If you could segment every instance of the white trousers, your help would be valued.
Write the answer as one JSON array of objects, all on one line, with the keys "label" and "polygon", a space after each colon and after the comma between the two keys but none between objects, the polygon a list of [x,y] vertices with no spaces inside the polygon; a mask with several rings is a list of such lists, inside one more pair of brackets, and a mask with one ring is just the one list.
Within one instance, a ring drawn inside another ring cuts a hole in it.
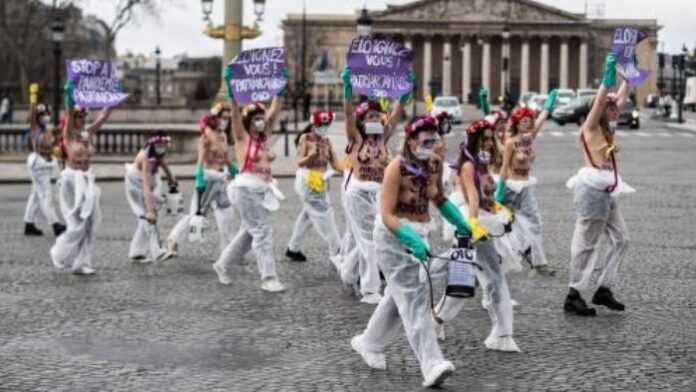
[{"label": "white trousers", "polygon": [[86,173],[66,168],[61,175],[60,190],[60,204],[61,210],[66,220],[66,231],[59,236],[50,251],[51,258],[61,265],[72,259],[73,263],[72,268],[76,270],[85,267],[92,267],[92,248],[95,238],[96,230],[101,219],[100,205],[99,204],[101,191],[94,181],[94,175],[90,172]]},{"label": "white trousers", "polygon": [[[353,180],[346,191],[345,195],[346,201],[345,205],[347,221],[357,245],[360,280],[360,289],[363,296],[368,294],[380,292],[381,284],[379,273],[379,268],[375,248],[375,243],[373,239],[373,235],[377,213],[377,206],[376,191],[370,191],[354,185],[355,180]],[[350,268],[350,265],[345,265],[341,268]]]},{"label": "white trousers", "polygon": [[[137,256],[148,257],[152,259],[156,259],[165,252],[161,244],[159,232],[157,225],[148,223],[144,218],[146,213],[145,198],[142,179],[141,175],[134,166],[130,164],[126,166],[125,185],[125,192],[128,203],[137,220],[136,230],[130,243],[128,257],[133,258]],[[157,176],[154,176],[153,192],[158,188],[160,180]],[[155,214],[157,215],[161,202],[155,199]]]},{"label": "white trousers", "polygon": [[240,263],[248,252],[252,249],[256,257],[258,269],[262,279],[276,277],[276,266],[273,251],[273,232],[270,220],[270,212],[262,205],[265,195],[269,190],[265,187],[258,188],[237,186],[234,195],[234,202],[239,211],[241,222],[239,230],[232,241],[224,248],[217,263],[226,268],[234,262]]},{"label": "white trousers", "polygon": [[36,223],[40,210],[49,224],[54,224],[59,222],[53,202],[53,192],[51,184],[51,176],[56,167],[56,160],[47,161],[37,153],[31,153],[27,160],[27,165],[32,183],[31,190],[25,211],[24,218],[24,223]]},{"label": "white trousers", "polygon": [[194,191],[192,196],[189,214],[182,216],[172,229],[168,237],[169,242],[181,243],[187,235],[191,218],[198,212],[199,202],[199,196],[201,199],[200,206],[202,214],[206,215],[208,210],[212,209],[218,230],[219,234],[219,244],[221,251],[233,238],[234,209],[230,208],[231,205],[226,188],[227,184],[225,180],[226,174],[222,172],[218,172],[206,169],[205,173],[207,184],[206,188],[202,195]]},{"label": "white trousers", "polygon": [[376,250],[376,255],[387,282],[384,295],[371,317],[363,334],[363,341],[369,351],[382,353],[393,339],[400,331],[399,325],[403,325],[406,337],[419,363],[424,377],[431,368],[444,360],[436,335],[430,309],[429,290],[427,284],[420,281],[419,276],[420,263],[407,254],[404,247],[388,228],[380,221],[375,224],[374,235]]},{"label": "white trousers", "polygon": [[506,192],[504,204],[518,215],[525,218],[519,222],[524,222],[525,226],[525,231],[529,236],[528,240],[531,246],[531,263],[534,267],[548,264],[544,250],[543,243],[543,231],[541,215],[535,195],[534,196],[533,186],[525,186],[520,192],[516,192],[508,188]]},{"label": "white trousers", "polygon": [[325,192],[319,193],[311,191],[305,184],[305,180],[308,170],[298,170],[295,182],[295,189],[302,201],[302,209],[295,222],[294,228],[289,242],[288,247],[291,251],[301,251],[303,240],[308,229],[312,225],[321,238],[328,244],[329,248],[330,256],[338,254],[340,250],[340,239],[333,209],[330,204],[329,195]]},{"label": "white trousers", "polygon": [[587,289],[589,285],[598,260],[598,249],[602,235],[606,235],[608,239],[608,249],[600,266],[601,272],[597,285],[609,288],[615,283],[622,260],[628,248],[628,235],[625,223],[616,200],[608,193],[581,183],[576,185],[574,201],[576,213],[576,223],[571,245],[570,286],[580,291]]}]

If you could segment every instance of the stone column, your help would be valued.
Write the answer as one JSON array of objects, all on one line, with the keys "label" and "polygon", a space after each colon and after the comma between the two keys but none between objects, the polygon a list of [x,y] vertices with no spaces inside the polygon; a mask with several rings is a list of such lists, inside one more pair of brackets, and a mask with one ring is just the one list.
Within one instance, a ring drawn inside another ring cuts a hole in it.
[{"label": "stone column", "polygon": [[521,47],[521,70],[520,87],[521,93],[528,92],[530,89],[529,83],[530,71],[530,48],[528,39],[525,37],[523,37]]},{"label": "stone column", "polygon": [[466,103],[471,92],[471,44],[468,37],[463,37],[463,46],[461,47],[462,53],[462,101]]},{"label": "stone column", "polygon": [[484,40],[482,46],[482,87],[490,91],[490,75],[491,71],[490,52],[490,43],[488,40]]},{"label": "stone column", "polygon": [[582,39],[580,46],[579,67],[579,88],[588,88],[588,43],[586,39]]},{"label": "stone column", "polygon": [[560,51],[560,87],[565,89],[569,87],[569,53],[568,40],[564,37],[561,42]]},{"label": "stone column", "polygon": [[423,49],[423,77],[422,84],[423,98],[424,98],[431,94],[430,87],[430,83],[432,76],[432,55],[431,36],[424,36]]},{"label": "stone column", "polygon": [[548,93],[549,85],[549,47],[548,38],[542,38],[541,49],[540,77],[540,89],[539,93],[544,94]]},{"label": "stone column", "polygon": [[443,42],[443,46],[442,83],[442,89],[443,95],[448,96],[452,94],[452,68],[451,66],[452,62],[451,43],[449,37],[445,37]]},{"label": "stone column", "polygon": [[[501,46],[501,59],[500,89],[500,96],[505,96],[506,86],[509,86],[508,82],[511,68],[510,65],[510,44],[509,40],[503,39]],[[504,70],[504,60],[506,57],[508,60],[508,64],[507,71]]]}]

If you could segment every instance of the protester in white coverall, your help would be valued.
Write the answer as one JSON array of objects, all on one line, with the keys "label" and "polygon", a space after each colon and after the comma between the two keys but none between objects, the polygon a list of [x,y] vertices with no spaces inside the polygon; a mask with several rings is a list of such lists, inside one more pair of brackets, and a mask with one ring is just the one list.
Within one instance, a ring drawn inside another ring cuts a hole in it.
[{"label": "protester in white coverall", "polygon": [[385,293],[371,317],[364,332],[351,340],[351,347],[359,353],[368,366],[377,369],[386,369],[385,349],[400,330],[401,323],[407,339],[420,365],[425,387],[440,385],[454,370],[453,364],[445,360],[438,344],[430,304],[428,284],[419,279],[421,263],[428,263],[430,251],[426,240],[430,226],[429,204],[435,205],[446,219],[457,227],[459,232],[470,234],[470,227],[456,208],[443,194],[441,181],[443,161],[436,152],[436,146],[439,141],[437,133],[437,118],[428,116],[415,118],[406,126],[406,136],[401,154],[392,161],[386,169],[380,193],[380,213],[374,228],[375,254],[386,280]]},{"label": "protester in white coverall", "polygon": [[52,225],[53,231],[56,238],[67,228],[59,221],[53,201],[53,189],[51,183],[51,179],[57,167],[56,160],[51,156],[55,138],[50,130],[51,116],[45,105],[38,103],[39,89],[38,84],[31,84],[30,89],[30,112],[31,144],[32,150],[27,159],[27,166],[32,183],[31,189],[24,216],[25,227],[24,234],[28,236],[40,236],[44,233],[35,226],[40,210],[48,224]]},{"label": "protester in white coverall", "polygon": [[230,98],[232,118],[232,129],[235,142],[235,155],[237,162],[242,163],[240,173],[235,180],[232,191],[235,203],[240,215],[241,226],[231,243],[227,245],[213,267],[217,274],[219,282],[223,284],[230,284],[231,280],[228,274],[228,269],[233,262],[241,263],[244,257],[252,249],[254,253],[261,278],[261,289],[270,292],[284,291],[285,287],[277,277],[275,258],[273,251],[273,233],[270,212],[279,209],[279,200],[285,199],[273,182],[271,164],[276,155],[267,147],[267,142],[270,137],[281,106],[281,101],[278,96],[274,97],[269,109],[260,103],[248,104],[241,113],[235,98],[232,87],[232,76],[230,68],[226,67],[224,76]]},{"label": "protester in white coverall", "polygon": [[170,189],[175,189],[177,184],[168,166],[166,159],[167,149],[170,141],[169,137],[162,134],[158,134],[147,141],[144,148],[138,153],[133,163],[126,164],[125,185],[126,198],[137,220],[137,227],[130,245],[128,256],[133,262],[148,263],[155,261],[163,261],[173,256],[162,248],[157,221],[159,208],[163,203],[161,192],[162,183],[158,173],[161,167],[167,175]]},{"label": "protester in white coverall", "polygon": [[329,179],[335,171],[341,172],[342,167],[331,142],[327,135],[334,116],[332,112],[316,111],[312,117],[312,122],[301,135],[298,141],[298,168],[295,181],[295,190],[300,197],[302,204],[302,209],[295,222],[286,253],[286,257],[293,261],[302,262],[307,260],[301,249],[302,243],[311,224],[320,236],[329,245],[329,258],[325,259],[328,265],[329,259],[338,257],[341,245],[333,209],[330,202],[328,191]]},{"label": "protester in white coverall", "polygon": [[[614,298],[611,288],[616,282],[621,262],[628,248],[628,232],[618,204],[618,195],[626,193],[632,193],[636,191],[623,181],[619,174],[617,154],[618,150],[614,133],[618,116],[629,95],[629,88],[624,80],[616,97],[609,96],[609,92],[616,84],[616,58],[611,54],[607,57],[602,83],[592,103],[591,110],[580,130],[580,147],[585,164],[567,184],[574,192],[576,220],[571,246],[570,283],[569,291],[564,304],[565,311],[583,316],[596,316],[596,310],[587,306],[580,293],[588,288],[595,269],[601,270],[598,281],[599,286],[592,299],[592,304],[605,306],[611,310],[624,311],[626,307]],[[608,238],[608,248],[603,260],[599,261],[598,248],[604,234]]]}]

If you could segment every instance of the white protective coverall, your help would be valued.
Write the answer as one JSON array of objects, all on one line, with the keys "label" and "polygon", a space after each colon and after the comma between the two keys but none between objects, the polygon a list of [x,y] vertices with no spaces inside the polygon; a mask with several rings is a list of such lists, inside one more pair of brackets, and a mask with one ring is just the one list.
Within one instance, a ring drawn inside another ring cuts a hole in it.
[{"label": "white protective coverall", "polygon": [[205,169],[206,188],[202,195],[194,191],[192,196],[189,214],[181,217],[170,233],[167,242],[179,244],[187,235],[191,218],[197,213],[199,205],[199,197],[201,197],[200,207],[202,215],[207,215],[207,212],[212,208],[214,212],[215,219],[218,229],[220,241],[220,248],[224,249],[227,244],[231,241],[233,233],[234,209],[230,208],[231,204],[227,191],[227,183],[226,179],[228,175],[227,171],[218,171]]},{"label": "white protective coverall", "polygon": [[[150,224],[143,218],[146,214],[145,195],[143,185],[142,173],[137,169],[135,165],[129,163],[125,165],[125,186],[126,198],[131,208],[137,219],[137,227],[129,247],[128,257],[133,258],[137,256],[148,257],[152,260],[156,260],[167,252],[162,248],[158,229],[156,224]],[[155,205],[155,215],[164,201],[161,196],[161,190],[162,182],[157,173],[152,175],[153,182],[152,189]]]},{"label": "white protective coverall", "polygon": [[256,257],[257,265],[262,280],[277,277],[275,259],[273,251],[273,232],[270,220],[270,212],[279,209],[279,200],[284,198],[275,185],[264,181],[254,174],[243,173],[238,175],[229,189],[230,196],[239,212],[241,223],[239,230],[232,240],[223,250],[216,264],[227,270],[232,262],[240,263],[249,251],[253,250]]},{"label": "white protective coverall", "polygon": [[[378,217],[374,231],[374,237],[377,259],[387,281],[384,295],[372,315],[363,333],[356,338],[360,346],[366,351],[379,354],[384,352],[387,346],[400,331],[399,327],[402,323],[408,341],[420,365],[421,371],[425,378],[435,366],[442,364],[445,360],[438,343],[433,319],[431,315],[429,291],[428,285],[419,279],[419,272],[422,267],[419,261],[407,254],[407,250],[383,223],[381,217]],[[428,232],[433,227],[429,224],[417,223],[402,219],[402,224],[408,224],[427,241]]]},{"label": "white protective coverall", "polygon": [[294,227],[288,246],[290,251],[298,252],[301,251],[302,243],[309,226],[313,225],[318,234],[328,243],[330,256],[334,256],[339,253],[341,245],[334,213],[329,197],[327,186],[330,177],[324,174],[325,188],[325,192],[316,192],[310,189],[307,185],[306,180],[310,170],[301,167],[297,171],[294,187],[302,202],[302,209],[296,220]]},{"label": "white protective coverall", "polygon": [[[600,267],[601,271],[598,281],[599,286],[610,288],[615,283],[621,262],[628,248],[629,239],[625,223],[619,208],[617,197],[622,194],[634,193],[635,189],[624,182],[618,176],[618,184],[612,193],[607,192],[607,188],[614,185],[614,175],[612,171],[599,169],[591,167],[584,167],[567,182],[567,187],[574,190],[574,200],[576,216],[575,228],[571,246],[570,287],[580,291],[587,289],[595,268]],[[598,256],[597,252],[602,234],[606,234],[609,240],[609,247],[601,265],[596,267]]]},{"label": "white protective coverall", "polygon": [[66,168],[61,172],[60,191],[60,209],[66,221],[67,229],[56,240],[55,245],[51,248],[50,253],[53,262],[56,267],[62,268],[65,262],[73,260],[72,271],[79,272],[85,269],[92,269],[92,246],[95,239],[96,230],[101,221],[100,200],[101,190],[95,183],[95,176],[92,170],[82,171]]},{"label": "white protective coverall", "polygon": [[36,223],[40,209],[49,224],[54,224],[59,222],[53,203],[53,193],[51,183],[51,178],[57,167],[57,163],[55,159],[48,161],[38,154],[34,152],[27,157],[27,165],[32,183],[31,193],[30,193],[24,216],[25,223]]}]

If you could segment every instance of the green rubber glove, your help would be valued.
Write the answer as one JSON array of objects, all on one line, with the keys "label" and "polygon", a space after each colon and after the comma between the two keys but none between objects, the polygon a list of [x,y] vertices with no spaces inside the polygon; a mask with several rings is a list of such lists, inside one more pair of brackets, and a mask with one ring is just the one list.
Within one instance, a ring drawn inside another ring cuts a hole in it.
[{"label": "green rubber glove", "polygon": [[200,165],[196,167],[195,178],[195,187],[197,192],[202,193],[205,191],[207,184],[206,182],[204,170],[202,165]]},{"label": "green rubber glove", "polygon": [[412,92],[416,85],[416,77],[415,73],[412,69],[409,75],[409,82],[411,83],[413,87],[411,91],[410,92],[403,95],[399,98],[399,101],[401,105],[405,105],[409,103],[412,97]]},{"label": "green rubber glove", "polygon": [[490,109],[490,105],[488,95],[488,90],[484,88],[482,88],[479,93],[479,100],[480,108],[482,111],[484,115],[489,115],[491,110]]},{"label": "green rubber glove", "polygon": [[605,66],[602,80],[602,84],[605,88],[609,89],[613,88],[616,84],[616,58],[613,53],[609,53],[606,58],[605,62]]},{"label": "green rubber glove", "polygon": [[419,234],[411,227],[405,224],[401,224],[394,233],[397,238],[401,243],[403,245],[410,250],[414,257],[415,257],[422,262],[426,262],[428,259],[428,248],[426,244]]},{"label": "green rubber glove", "polygon": [[556,99],[557,101],[558,91],[555,89],[550,92],[550,93],[547,98],[544,105],[544,110],[548,112],[552,112],[555,105]]},{"label": "green rubber glove", "polygon": [[286,94],[289,83],[288,84],[289,77],[289,73],[287,69],[285,69],[283,73],[283,78],[284,78],[286,83],[284,87],[279,91],[277,95],[278,97],[282,97]]},{"label": "green rubber glove", "polygon": [[232,71],[230,67],[226,66],[224,69],[223,73],[223,77],[225,84],[227,88],[228,95],[231,100],[234,100],[234,95],[233,90],[231,85],[232,75]]},{"label": "green rubber glove", "polygon": [[65,106],[69,109],[73,109],[75,107],[74,92],[74,88],[73,84],[71,80],[67,80],[64,87],[64,102]]},{"label": "green rubber glove", "polygon": [[344,100],[348,101],[352,101],[353,97],[352,83],[351,80],[352,73],[349,67],[346,66],[341,73],[340,77],[343,83],[343,88]]},{"label": "green rubber glove", "polygon": [[239,175],[239,170],[236,164],[234,163],[230,163],[228,166],[228,170],[230,175],[233,179],[235,178],[238,173]]},{"label": "green rubber glove", "polygon": [[505,181],[501,180],[500,179],[496,186],[495,195],[496,202],[501,203],[499,204],[504,205],[504,203],[506,192],[506,185]]},{"label": "green rubber glove", "polygon": [[442,216],[451,224],[455,226],[457,231],[463,235],[468,236],[471,234],[471,228],[467,221],[464,218],[457,207],[450,201],[447,199],[437,207],[438,208]]}]

